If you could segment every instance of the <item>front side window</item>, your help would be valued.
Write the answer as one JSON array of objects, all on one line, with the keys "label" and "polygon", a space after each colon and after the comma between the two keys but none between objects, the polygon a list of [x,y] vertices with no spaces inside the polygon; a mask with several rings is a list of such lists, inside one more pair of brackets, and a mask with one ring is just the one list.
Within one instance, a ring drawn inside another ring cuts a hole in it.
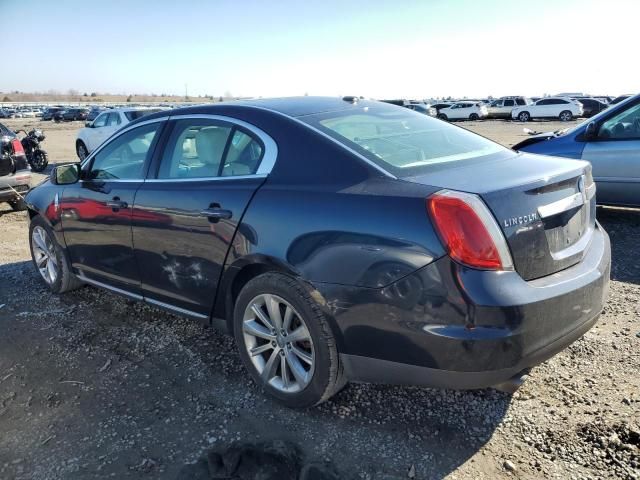
[{"label": "front side window", "polygon": [[598,134],[598,138],[610,140],[640,139],[640,103],[635,103],[604,122],[600,128]]},{"label": "front side window", "polygon": [[298,117],[301,120],[322,131],[365,157],[382,168],[399,177],[405,177],[425,173],[441,165],[471,160],[496,153],[510,153],[506,148],[466,130],[405,109],[400,109],[390,106],[377,105],[373,107],[365,107],[337,112],[330,112]]},{"label": "front side window", "polygon": [[262,145],[252,136],[231,124],[204,119],[182,120],[176,122],[164,152],[157,178],[167,179],[208,178],[226,176],[250,175],[255,173],[262,157],[263,149]]},{"label": "front side window", "polygon": [[108,113],[104,113],[100,115],[94,120],[93,127],[96,128],[107,126],[106,125],[109,114]]},{"label": "front side window", "polygon": [[133,129],[117,137],[110,142],[94,156],[88,176],[89,180],[135,180],[144,178],[144,165],[148,158],[153,142],[162,123],[158,122]]}]

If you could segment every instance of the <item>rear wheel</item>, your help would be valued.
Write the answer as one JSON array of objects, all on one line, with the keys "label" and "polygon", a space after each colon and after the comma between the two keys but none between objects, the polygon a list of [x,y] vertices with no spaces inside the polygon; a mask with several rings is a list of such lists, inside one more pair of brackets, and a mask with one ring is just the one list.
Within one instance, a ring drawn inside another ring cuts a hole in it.
[{"label": "rear wheel", "polygon": [[478,114],[474,113],[473,113],[469,116],[469,120],[474,121],[480,120]]},{"label": "rear wheel", "polygon": [[530,120],[530,115],[529,113],[525,111],[518,114],[518,120],[522,122],[526,122]]},{"label": "rear wheel", "polygon": [[572,120],[573,116],[571,112],[566,110],[564,111],[562,111],[559,116],[560,121],[562,121],[564,122]]},{"label": "rear wheel", "polygon": [[234,333],[242,361],[256,383],[269,394],[288,407],[297,408],[309,407],[324,402],[340,390],[345,383],[340,366],[335,340],[330,327],[319,307],[302,284],[292,277],[277,273],[267,273],[250,280],[239,294],[234,311]]},{"label": "rear wheel", "polygon": [[38,149],[33,155],[32,160],[30,164],[33,171],[37,172],[41,172],[47,167],[48,163],[48,159],[46,153]]},{"label": "rear wheel", "polygon": [[444,114],[441,113],[437,115],[437,118],[442,120],[444,121],[448,121],[448,117]]},{"label": "rear wheel", "polygon": [[37,214],[31,221],[30,226],[30,246],[32,258],[35,267],[38,272],[51,291],[55,293],[63,293],[80,287],[83,283],[71,272],[71,266],[66,253],[57,242],[51,229],[47,223]]}]

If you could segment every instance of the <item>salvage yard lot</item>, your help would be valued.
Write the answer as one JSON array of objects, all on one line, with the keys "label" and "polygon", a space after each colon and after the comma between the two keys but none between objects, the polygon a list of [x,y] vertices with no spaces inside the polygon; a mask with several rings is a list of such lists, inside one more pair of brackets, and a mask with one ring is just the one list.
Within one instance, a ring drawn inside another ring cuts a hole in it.
[{"label": "salvage yard lot", "polygon": [[[378,385],[350,385],[330,401],[309,411],[290,411],[267,398],[255,387],[242,367],[232,339],[198,324],[90,287],[60,296],[49,294],[31,265],[27,237],[27,214],[11,212],[5,205],[0,207],[0,479],[111,478],[175,478],[210,449],[222,450],[234,442],[286,441],[298,448],[299,461],[330,461],[344,479],[458,478],[640,478],[640,260],[637,255],[640,238],[640,210],[599,208],[597,217],[611,236],[613,260],[610,300],[600,321],[585,337],[533,371],[524,386],[513,396],[491,390],[461,392]],[[11,128],[45,128],[45,145],[52,163],[75,160],[74,142],[80,123],[54,124],[33,119],[2,121]],[[486,121],[459,124],[510,147],[525,137],[518,122]],[[536,122],[525,126],[542,131],[564,128],[576,123]]]}]

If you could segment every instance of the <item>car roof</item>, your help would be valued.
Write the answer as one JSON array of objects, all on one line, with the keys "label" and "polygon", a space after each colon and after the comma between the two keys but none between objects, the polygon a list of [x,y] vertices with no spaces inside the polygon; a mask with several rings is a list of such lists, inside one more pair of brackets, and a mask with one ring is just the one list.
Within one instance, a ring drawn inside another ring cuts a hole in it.
[{"label": "car roof", "polygon": [[292,97],[264,99],[239,100],[177,108],[168,111],[164,110],[133,121],[137,123],[159,117],[189,114],[217,114],[220,110],[230,107],[251,107],[276,112],[289,117],[298,117],[321,113],[349,110],[357,110],[366,106],[385,106],[391,108],[395,106],[381,102],[353,97],[318,97],[305,96],[301,97]]}]

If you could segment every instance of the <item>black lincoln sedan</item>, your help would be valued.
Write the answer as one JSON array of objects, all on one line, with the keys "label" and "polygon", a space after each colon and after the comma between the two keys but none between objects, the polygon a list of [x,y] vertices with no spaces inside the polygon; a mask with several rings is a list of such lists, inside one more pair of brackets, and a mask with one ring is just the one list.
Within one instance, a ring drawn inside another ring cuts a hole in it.
[{"label": "black lincoln sedan", "polygon": [[327,400],[349,381],[384,382],[467,389],[516,385],[522,374],[580,337],[596,322],[607,296],[611,254],[608,237],[595,218],[595,187],[588,162],[517,153],[463,129],[401,107],[355,98],[301,98],[243,101],[178,109],[146,116],[121,128],[80,164],[58,165],[48,181],[29,192],[30,242],[34,266],[53,292],[61,293],[88,283],[225,329],[235,337],[242,361],[255,381],[271,395],[290,407],[305,407]]}]

